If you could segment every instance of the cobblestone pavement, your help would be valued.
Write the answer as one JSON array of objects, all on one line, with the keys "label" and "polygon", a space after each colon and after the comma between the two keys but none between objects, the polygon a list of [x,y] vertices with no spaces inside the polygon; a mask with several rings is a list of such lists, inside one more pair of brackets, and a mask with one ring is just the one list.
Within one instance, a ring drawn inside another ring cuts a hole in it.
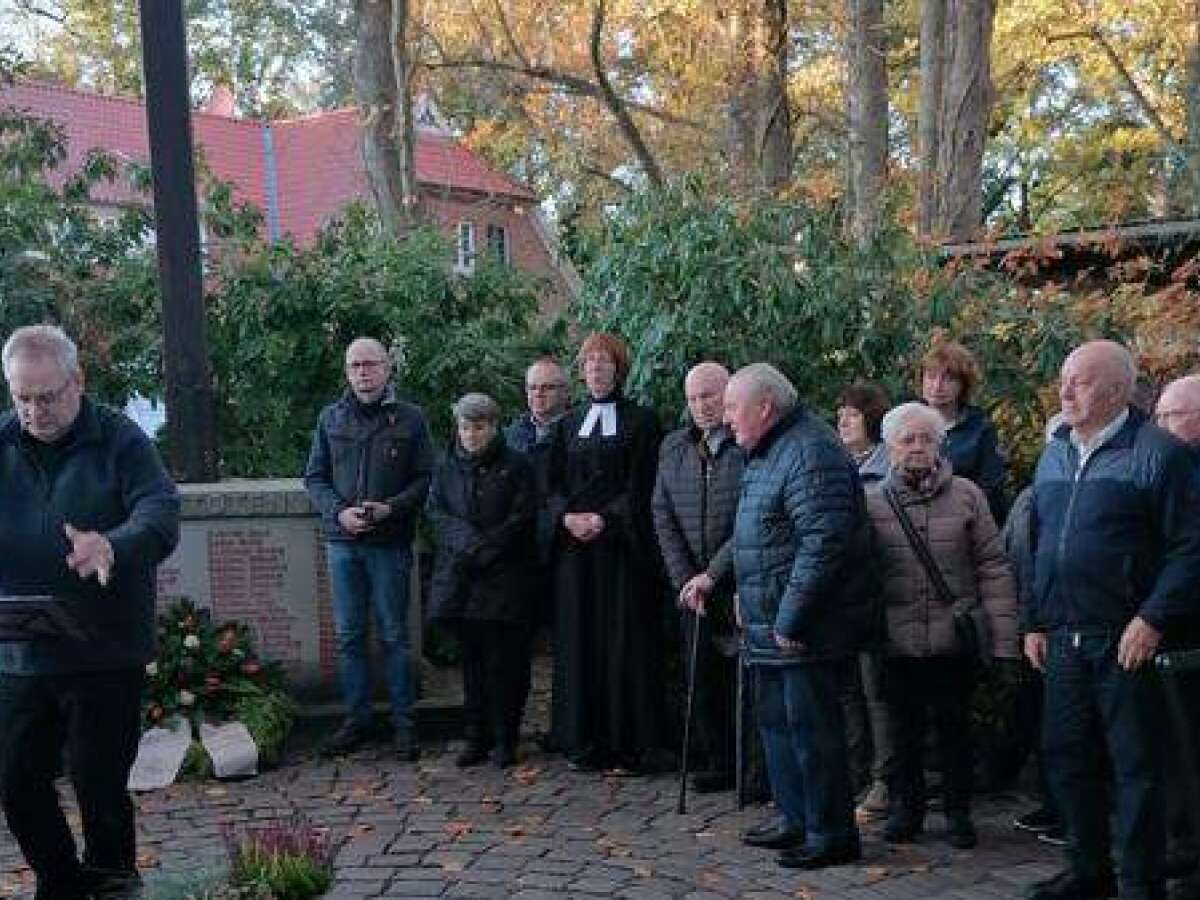
[{"label": "cobblestone pavement", "polygon": [[[669,775],[636,779],[570,771],[560,760],[531,752],[522,766],[502,773],[490,765],[464,772],[453,767],[453,746],[414,765],[401,765],[370,749],[338,762],[298,759],[255,780],[234,784],[183,784],[139,798],[140,851],[150,887],[192,871],[221,856],[220,823],[268,822],[298,811],[343,838],[332,898],[509,897],[524,900],[554,897],[683,898],[1004,898],[1018,896],[1023,885],[1056,869],[1056,853],[1008,827],[1011,817],[1025,805],[1015,798],[987,800],[979,805],[980,847],[972,852],[952,851],[940,837],[941,815],[932,812],[924,839],[905,850],[888,849],[879,839],[877,827],[865,826],[864,860],[858,865],[801,874],[777,867],[773,853],[742,847],[737,832],[770,812],[759,806],[736,812],[730,793],[693,798],[687,815],[675,814],[676,781]],[[6,832],[0,838],[0,882],[9,896],[28,890],[28,876],[19,872],[19,855]]]}]

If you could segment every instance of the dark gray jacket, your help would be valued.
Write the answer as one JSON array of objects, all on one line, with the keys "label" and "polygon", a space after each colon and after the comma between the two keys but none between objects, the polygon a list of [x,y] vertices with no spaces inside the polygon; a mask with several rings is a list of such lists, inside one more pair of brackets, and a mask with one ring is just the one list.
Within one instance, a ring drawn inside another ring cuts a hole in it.
[{"label": "dark gray jacket", "polygon": [[[748,454],[735,523],[734,556],[739,608],[751,663],[788,664],[845,657],[866,646],[878,631],[877,574],[872,558],[872,538],[863,492],[855,466],[829,426],[800,407],[779,421]],[[804,644],[799,651],[782,651],[775,642],[776,633]]]},{"label": "dark gray jacket", "polygon": [[[175,549],[179,533],[179,500],[155,448],[135,423],[118,412],[84,399],[76,422],[55,450],[48,452],[23,433],[12,411],[0,416],[0,595],[52,594],[62,598],[86,637],[83,641],[66,638],[25,642],[0,642],[0,673],[20,675],[61,674],[141,668],[155,656],[155,567]],[[110,581],[102,587],[95,578],[82,579],[65,564],[71,548],[63,530],[66,522],[83,531],[99,531],[110,541],[116,560]]]},{"label": "dark gray jacket", "polygon": [[[342,541],[358,540],[372,545],[411,542],[419,513],[425,503],[434,467],[434,456],[426,417],[418,406],[398,400],[390,386],[379,404],[366,407],[349,391],[320,413],[304,475],[305,488],[322,519],[322,533],[327,540]],[[392,508],[389,517],[358,538],[342,529],[336,517],[344,509],[366,500],[385,502]]]},{"label": "dark gray jacket", "polygon": [[660,447],[658,472],[652,500],[654,525],[663,559],[676,593],[691,578],[705,570],[722,590],[732,590],[733,562],[732,533],[744,460],[743,454],[726,429],[714,454],[701,453],[700,446],[703,437],[694,426],[670,432]]}]

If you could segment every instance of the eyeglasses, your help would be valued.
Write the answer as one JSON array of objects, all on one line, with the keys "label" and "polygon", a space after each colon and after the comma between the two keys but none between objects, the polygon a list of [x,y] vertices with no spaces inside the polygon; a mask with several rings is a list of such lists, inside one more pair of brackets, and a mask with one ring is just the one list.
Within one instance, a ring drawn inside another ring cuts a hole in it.
[{"label": "eyeglasses", "polygon": [[72,384],[72,380],[68,379],[64,384],[55,390],[34,394],[11,394],[15,406],[25,408],[37,407],[45,409],[56,406],[63,400]]},{"label": "eyeglasses", "polygon": [[1174,418],[1179,418],[1200,412],[1200,409],[1192,409],[1167,410],[1157,411],[1154,415],[1154,419],[1156,423],[1161,424],[1169,421]]},{"label": "eyeglasses", "polygon": [[557,390],[565,389],[566,385],[562,383],[534,383],[525,385],[528,393],[542,393]]}]

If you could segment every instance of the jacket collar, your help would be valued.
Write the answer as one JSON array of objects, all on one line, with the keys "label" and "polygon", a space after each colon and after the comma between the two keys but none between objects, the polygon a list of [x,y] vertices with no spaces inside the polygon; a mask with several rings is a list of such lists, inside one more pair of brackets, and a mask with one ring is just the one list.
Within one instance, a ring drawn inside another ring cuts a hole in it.
[{"label": "jacket collar", "polygon": [[777,421],[763,436],[748,455],[753,458],[766,455],[775,441],[802,418],[806,413],[802,406],[798,405]]},{"label": "jacket collar", "polygon": [[[715,449],[710,449],[711,457],[718,457],[735,443],[732,434],[728,426],[721,424],[714,429]],[[689,435],[693,444],[698,446],[705,438],[704,433],[693,423],[689,428]]]},{"label": "jacket collar", "polygon": [[[1094,448],[1094,452],[1106,447],[1127,448],[1133,445],[1137,432],[1145,425],[1149,423],[1149,418],[1147,414],[1131,404],[1127,409],[1128,414],[1126,420],[1118,430],[1100,445]],[[1071,437],[1071,428],[1070,424],[1062,423],[1053,433],[1054,439],[1063,441],[1068,447],[1074,447]]]}]

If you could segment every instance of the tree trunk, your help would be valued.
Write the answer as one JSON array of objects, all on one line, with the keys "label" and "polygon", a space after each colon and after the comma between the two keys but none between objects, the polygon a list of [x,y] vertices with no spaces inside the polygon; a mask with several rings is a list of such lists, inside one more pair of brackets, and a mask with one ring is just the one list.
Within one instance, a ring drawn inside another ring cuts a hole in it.
[{"label": "tree trunk", "polygon": [[1191,41],[1187,58],[1185,95],[1186,105],[1185,163],[1189,174],[1190,201],[1187,205],[1189,214],[1193,216],[1200,215],[1200,0],[1193,0],[1192,6]]},{"label": "tree trunk", "polygon": [[862,244],[869,244],[877,235],[880,224],[884,184],[886,178],[888,123],[885,35],[883,25],[883,0],[849,0],[851,25],[850,92],[850,160],[852,191],[851,234]]},{"label": "tree trunk", "polygon": [[922,0],[920,30],[920,83],[917,146],[919,168],[917,236],[929,239],[933,234],[939,195],[938,166],[940,127],[940,116],[944,78],[944,39],[946,23],[946,0]]},{"label": "tree trunk", "polygon": [[792,139],[790,107],[787,96],[787,67],[789,55],[787,0],[741,0],[729,6],[727,34],[733,75],[726,105],[726,145],[735,183],[752,190],[775,189],[790,181],[792,167]]},{"label": "tree trunk", "polygon": [[415,124],[413,116],[412,87],[414,65],[409,40],[410,5],[409,0],[392,0],[391,27],[391,48],[396,89],[395,114],[393,138],[397,146],[400,174],[400,185],[403,213],[400,227],[406,229],[411,228],[415,221],[418,198],[418,191],[415,162]]},{"label": "tree trunk", "polygon": [[400,146],[401,142],[396,140],[397,126],[398,91],[392,45],[392,5],[384,0],[355,0],[356,26],[356,52],[354,66],[355,91],[361,114],[363,161],[368,183],[383,227],[391,233],[400,233],[408,221],[408,208],[406,204]]},{"label": "tree trunk", "polygon": [[938,206],[933,232],[959,242],[976,236],[982,224],[982,163],[993,96],[990,74],[990,50],[995,11],[994,0],[949,0],[946,10],[944,83],[941,102],[938,166]]}]

